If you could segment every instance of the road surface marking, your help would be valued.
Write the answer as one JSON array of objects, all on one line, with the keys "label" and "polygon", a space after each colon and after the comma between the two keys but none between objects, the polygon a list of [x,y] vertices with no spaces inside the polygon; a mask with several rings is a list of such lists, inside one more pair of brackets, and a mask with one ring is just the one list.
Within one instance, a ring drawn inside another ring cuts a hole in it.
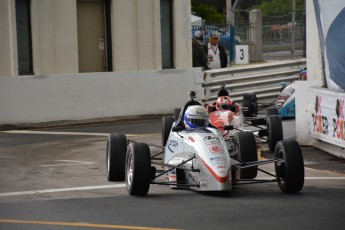
[{"label": "road surface marking", "polygon": [[98,228],[119,229],[141,230],[176,230],[178,229],[166,228],[153,227],[137,226],[129,226],[121,225],[101,224],[86,223],[70,222],[60,222],[44,221],[40,221],[20,220],[4,219],[0,219],[0,223],[24,224],[45,225],[67,226],[81,227]]},{"label": "road surface marking", "polygon": [[[118,188],[122,188],[126,187],[126,184],[117,184],[113,185],[102,185],[94,186],[76,187],[68,188],[52,189],[36,190],[28,191],[8,192],[4,193],[0,193],[0,197],[5,197],[23,195],[41,194],[46,193],[63,192],[74,191],[93,190],[97,189]],[[345,180],[345,177],[305,177],[305,180]],[[262,180],[269,180],[273,178],[257,178],[255,179]]]},{"label": "road surface marking", "polygon": [[117,184],[113,185],[104,185],[92,186],[78,187],[66,188],[52,189],[36,190],[28,191],[10,192],[4,193],[0,193],[0,197],[4,197],[22,195],[40,194],[47,193],[59,192],[74,191],[92,190],[97,189],[116,188],[122,188],[126,187],[126,184]]},{"label": "road surface marking", "polygon": [[[10,131],[0,131],[0,133],[19,134],[34,134],[53,135],[67,135],[86,136],[107,136],[110,134],[108,133],[100,133],[82,132],[61,132],[55,131],[57,132],[49,131],[39,131],[21,130],[12,130]],[[149,134],[127,134],[125,135],[129,137],[144,136],[151,136],[162,135],[159,133],[153,133]]]},{"label": "road surface marking", "polygon": [[60,166],[72,165],[85,164],[94,164],[95,162],[78,161],[68,160],[57,160],[55,161],[62,162],[67,162],[69,163],[59,164],[55,164],[45,165],[41,165],[39,166],[45,167]]}]

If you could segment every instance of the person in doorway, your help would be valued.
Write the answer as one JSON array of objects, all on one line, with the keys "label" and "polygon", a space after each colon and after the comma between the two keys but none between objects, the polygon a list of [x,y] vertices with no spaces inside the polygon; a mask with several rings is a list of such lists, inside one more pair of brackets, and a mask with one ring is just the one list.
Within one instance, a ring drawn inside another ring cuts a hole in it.
[{"label": "person in doorway", "polygon": [[203,67],[203,69],[207,69],[207,55],[205,51],[203,43],[204,37],[203,31],[196,31],[194,35],[194,37],[192,41],[192,49],[193,67]]},{"label": "person in doorway", "polygon": [[208,59],[208,68],[211,69],[216,69],[228,67],[227,66],[228,63],[227,54],[224,48],[219,44],[220,40],[219,36],[217,34],[213,34],[209,37],[209,41],[205,49],[207,53]]}]

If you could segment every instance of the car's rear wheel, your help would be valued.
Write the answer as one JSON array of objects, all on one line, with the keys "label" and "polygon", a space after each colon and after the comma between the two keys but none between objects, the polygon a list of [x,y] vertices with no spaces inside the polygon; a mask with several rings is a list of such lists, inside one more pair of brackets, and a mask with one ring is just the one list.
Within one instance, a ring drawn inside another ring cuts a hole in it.
[{"label": "car's rear wheel", "polygon": [[273,152],[275,149],[276,145],[279,141],[283,140],[283,131],[281,118],[277,115],[271,115],[267,117],[267,125],[266,123],[267,129],[267,144],[269,148],[269,150]]},{"label": "car's rear wheel", "polygon": [[175,108],[174,111],[174,116],[175,120],[178,120],[181,110],[180,108]]},{"label": "car's rear wheel", "polygon": [[300,147],[296,140],[285,140],[277,143],[275,150],[275,158],[281,159],[283,162],[276,162],[275,165],[276,176],[277,174],[278,185],[282,192],[289,193],[295,193],[301,191],[304,185],[304,164],[302,152]]},{"label": "car's rear wheel", "polygon": [[[242,131],[244,132],[237,132],[235,135],[235,152],[237,152],[238,158],[238,160],[242,163],[249,162],[258,161],[256,142],[255,138],[252,132]],[[254,179],[257,175],[258,167],[256,166],[240,169],[240,179]]]},{"label": "car's rear wheel", "polygon": [[171,130],[173,124],[175,120],[174,117],[168,116],[166,116],[162,118],[162,145],[165,146]]},{"label": "car's rear wheel", "polygon": [[128,148],[126,160],[126,185],[129,195],[143,196],[147,194],[149,190],[150,184],[152,177],[152,172],[150,154],[150,150],[148,145],[143,143],[131,143]]},{"label": "car's rear wheel", "polygon": [[122,134],[116,133],[111,133],[108,137],[107,144],[106,159],[106,163],[107,175],[108,181],[124,181],[125,177],[125,162],[127,150],[127,143],[126,136]]},{"label": "car's rear wheel", "polygon": [[256,94],[252,93],[245,93],[243,97],[242,108],[243,106],[243,116],[246,117],[256,117],[258,112],[257,99]]}]

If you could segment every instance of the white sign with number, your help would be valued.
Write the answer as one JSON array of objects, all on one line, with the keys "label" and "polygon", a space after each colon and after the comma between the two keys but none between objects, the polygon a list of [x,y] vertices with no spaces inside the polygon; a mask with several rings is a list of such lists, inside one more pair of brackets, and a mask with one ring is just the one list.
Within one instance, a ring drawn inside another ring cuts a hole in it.
[{"label": "white sign with number", "polygon": [[236,45],[236,56],[235,63],[238,64],[248,64],[249,62],[249,56],[248,45]]}]

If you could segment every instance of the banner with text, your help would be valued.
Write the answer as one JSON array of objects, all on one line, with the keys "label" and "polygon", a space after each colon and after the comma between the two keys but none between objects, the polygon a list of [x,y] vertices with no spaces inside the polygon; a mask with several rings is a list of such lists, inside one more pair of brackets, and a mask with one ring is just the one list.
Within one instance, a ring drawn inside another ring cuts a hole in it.
[{"label": "banner with text", "polygon": [[340,146],[345,148],[345,132],[344,111],[345,93],[341,93],[315,87],[309,88],[308,116],[309,130],[312,136],[316,138],[332,144]]}]

